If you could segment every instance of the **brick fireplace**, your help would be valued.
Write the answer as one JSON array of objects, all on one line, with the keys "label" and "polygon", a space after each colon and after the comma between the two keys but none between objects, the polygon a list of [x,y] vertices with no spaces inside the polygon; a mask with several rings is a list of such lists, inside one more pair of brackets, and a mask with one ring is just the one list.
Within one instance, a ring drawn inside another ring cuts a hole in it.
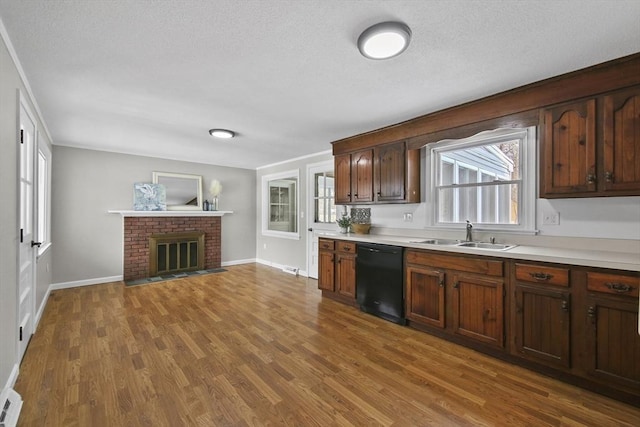
[{"label": "brick fireplace", "polygon": [[109,211],[113,213],[120,213],[123,217],[124,226],[123,281],[130,281],[149,277],[149,267],[150,253],[149,242],[152,235],[170,234],[190,232],[204,232],[204,269],[219,268],[221,264],[221,218],[223,214],[232,212],[221,212],[213,213],[199,212],[189,213],[153,212],[145,213],[137,211]]}]

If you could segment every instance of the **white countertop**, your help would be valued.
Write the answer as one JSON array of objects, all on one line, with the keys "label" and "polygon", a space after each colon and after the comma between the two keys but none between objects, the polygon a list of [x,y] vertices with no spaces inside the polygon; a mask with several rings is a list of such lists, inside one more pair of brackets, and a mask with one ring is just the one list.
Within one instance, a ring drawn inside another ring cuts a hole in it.
[{"label": "white countertop", "polygon": [[411,242],[417,240],[422,240],[426,238],[420,238],[401,236],[366,234],[319,233],[319,237],[325,237],[352,241],[395,245],[409,248],[424,249],[454,253],[460,253],[523,260],[575,265],[582,266],[614,269],[640,272],[640,254],[634,253],[603,251],[595,249],[584,250],[520,245],[507,250],[500,250],[460,247],[447,245],[437,245]]}]

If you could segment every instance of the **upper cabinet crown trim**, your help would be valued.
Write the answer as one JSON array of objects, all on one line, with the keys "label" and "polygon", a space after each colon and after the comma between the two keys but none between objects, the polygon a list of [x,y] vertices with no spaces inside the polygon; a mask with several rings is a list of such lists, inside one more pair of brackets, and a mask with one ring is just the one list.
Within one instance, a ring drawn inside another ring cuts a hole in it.
[{"label": "upper cabinet crown trim", "polygon": [[527,126],[538,123],[533,113],[540,108],[591,96],[595,96],[608,92],[640,84],[640,52],[628,56],[527,85],[457,106],[411,119],[404,122],[332,142],[334,155],[347,153],[394,141],[409,140],[407,149],[416,149],[429,142],[433,142],[428,135],[486,121],[507,121],[506,125],[512,127],[518,125]]}]

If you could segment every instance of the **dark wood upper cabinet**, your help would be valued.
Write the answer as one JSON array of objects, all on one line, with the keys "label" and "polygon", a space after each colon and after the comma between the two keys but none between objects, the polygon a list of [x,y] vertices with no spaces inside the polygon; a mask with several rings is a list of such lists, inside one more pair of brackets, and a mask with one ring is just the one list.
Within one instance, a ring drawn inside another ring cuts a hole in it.
[{"label": "dark wood upper cabinet", "polygon": [[335,191],[335,204],[342,204],[351,203],[351,154],[343,154],[334,156]]},{"label": "dark wood upper cabinet", "polygon": [[640,195],[640,87],[636,86],[582,101],[543,109],[541,115],[541,159],[540,196],[544,198],[555,198]]},{"label": "dark wood upper cabinet", "polygon": [[603,173],[602,180],[604,192],[625,192],[630,191],[634,194],[638,194],[640,187],[640,87],[636,87],[604,96],[603,103]]},{"label": "dark wood upper cabinet", "polygon": [[544,109],[542,113],[541,157],[541,197],[547,197],[570,194],[578,192],[596,192],[596,99],[590,99],[585,101]]},{"label": "dark wood upper cabinet", "polygon": [[335,204],[368,203],[373,202],[373,149],[369,149],[356,152],[334,156],[335,190]]},{"label": "dark wood upper cabinet", "polygon": [[352,189],[351,200],[352,203],[365,203],[374,201],[373,190],[373,150],[364,150],[351,154],[351,191]]},{"label": "dark wood upper cabinet", "polygon": [[336,204],[406,203],[420,203],[420,150],[407,150],[405,141],[400,141],[350,153],[341,154],[334,157],[336,184],[336,193],[335,200]]},{"label": "dark wood upper cabinet", "polygon": [[394,203],[398,202],[415,203],[420,202],[420,191],[419,150],[407,150],[407,146],[405,141],[402,141],[374,147],[374,171],[375,201],[379,203]]}]

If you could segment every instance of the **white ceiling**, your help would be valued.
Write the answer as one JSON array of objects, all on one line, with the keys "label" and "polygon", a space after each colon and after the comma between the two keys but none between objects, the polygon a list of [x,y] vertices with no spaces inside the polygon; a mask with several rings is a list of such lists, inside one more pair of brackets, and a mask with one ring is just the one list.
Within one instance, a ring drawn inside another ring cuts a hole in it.
[{"label": "white ceiling", "polygon": [[[283,1],[267,0],[88,0],[0,0],[0,16],[34,93],[55,144],[252,169],[277,162],[329,150],[331,141],[365,132],[522,85],[640,51],[640,0],[605,0],[462,0],[384,1],[312,0]],[[359,34],[371,24],[388,20],[401,20],[410,26],[414,35],[410,46],[402,55],[387,61],[370,61],[360,55],[355,44]],[[209,128],[224,127],[239,133],[234,140],[215,140],[208,135]]]}]

